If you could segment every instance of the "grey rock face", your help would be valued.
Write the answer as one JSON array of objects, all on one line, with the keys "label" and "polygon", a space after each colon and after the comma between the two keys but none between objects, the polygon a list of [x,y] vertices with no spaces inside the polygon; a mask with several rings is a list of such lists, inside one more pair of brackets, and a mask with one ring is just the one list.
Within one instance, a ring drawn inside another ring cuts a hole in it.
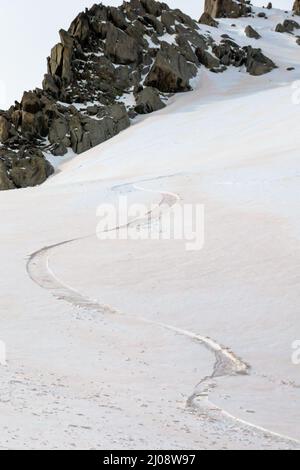
[{"label": "grey rock face", "polygon": [[247,37],[257,39],[257,40],[261,38],[260,34],[253,28],[249,25],[245,28],[245,33]]},{"label": "grey rock face", "polygon": [[243,16],[247,16],[251,13],[252,9],[248,2],[244,0],[205,0],[205,12],[211,16],[215,18],[237,18]]},{"label": "grey rock face", "polygon": [[250,46],[248,46],[241,48],[231,40],[224,39],[221,45],[217,45],[213,47],[213,51],[220,61],[221,65],[227,66],[232,65],[238,67],[245,66],[247,71],[251,75],[256,76],[265,74],[270,72],[277,67],[276,66],[273,61],[268,58],[262,53],[261,49],[255,49]]},{"label": "grey rock face", "polygon": [[196,51],[196,53],[200,63],[204,65],[206,67],[210,69],[214,69],[219,67],[220,65],[220,61],[215,57],[207,51],[200,48],[199,47]]},{"label": "grey rock face", "polygon": [[157,88],[159,91],[167,93],[174,93],[188,91],[191,89],[189,82],[197,73],[197,68],[192,64],[188,63],[184,56],[173,46],[166,43],[162,43],[161,48],[156,57],[154,64],[149,73],[145,81],[146,86]]},{"label": "grey rock face", "polygon": [[106,39],[105,55],[115,63],[120,64],[127,65],[139,62],[141,57],[141,52],[138,45],[136,40],[111,24],[109,24],[108,27]]},{"label": "grey rock face", "polygon": [[249,46],[246,49],[247,54],[246,67],[247,71],[250,75],[257,76],[265,74],[270,72],[277,67],[276,66],[273,61],[266,57],[261,51],[261,49],[254,49]]},{"label": "grey rock face", "polygon": [[53,172],[53,168],[45,158],[40,150],[34,149],[21,150],[17,153],[4,149],[0,149],[0,190],[5,190],[19,188],[24,188],[30,186],[35,186],[43,183]]},{"label": "grey rock face", "polygon": [[279,23],[276,27],[275,31],[281,33],[293,33],[294,30],[296,29],[296,30],[300,29],[300,25],[296,21],[290,20],[285,20],[282,25]]},{"label": "grey rock face", "polygon": [[199,22],[200,24],[204,24],[211,27],[218,27],[219,23],[207,12],[204,12],[200,18]]},{"label": "grey rock face", "polygon": [[50,143],[55,144],[64,142],[68,135],[70,131],[68,123],[65,117],[64,116],[60,116],[60,117],[55,118],[52,122],[49,129],[49,136],[48,136]]},{"label": "grey rock face", "polygon": [[135,111],[139,114],[148,114],[162,109],[166,106],[161,99],[159,93],[155,88],[147,87],[137,94],[136,99],[136,104]]}]

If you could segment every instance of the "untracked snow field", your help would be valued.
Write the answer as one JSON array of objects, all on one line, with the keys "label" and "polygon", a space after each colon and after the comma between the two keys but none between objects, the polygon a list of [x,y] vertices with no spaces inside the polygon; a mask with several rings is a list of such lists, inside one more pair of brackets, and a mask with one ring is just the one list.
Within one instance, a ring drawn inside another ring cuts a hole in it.
[{"label": "untracked snow field", "polygon": [[[106,143],[62,164],[56,174],[40,187],[1,193],[0,257],[2,268],[0,280],[1,303],[0,322],[0,340],[6,344],[7,364],[0,366],[0,449],[300,449],[300,366],[293,361],[293,343],[300,338],[300,264],[299,105],[300,51],[293,36],[274,32],[275,25],[290,15],[275,9],[268,12],[269,20],[256,18],[250,23],[262,36],[258,46],[278,65],[278,69],[263,77],[251,77],[243,71],[231,68],[223,74],[213,74],[202,67],[194,84],[195,91],[173,97],[164,110],[133,122],[131,128]],[[157,208],[171,211],[174,203],[204,205],[204,245],[200,251],[186,251],[186,240],[99,240],[96,235],[98,207],[103,204],[118,204],[120,195],[126,195],[130,203],[156,204]],[[255,41],[245,37],[243,31],[250,20],[223,20],[215,35],[228,34],[240,43],[258,45]]]}]

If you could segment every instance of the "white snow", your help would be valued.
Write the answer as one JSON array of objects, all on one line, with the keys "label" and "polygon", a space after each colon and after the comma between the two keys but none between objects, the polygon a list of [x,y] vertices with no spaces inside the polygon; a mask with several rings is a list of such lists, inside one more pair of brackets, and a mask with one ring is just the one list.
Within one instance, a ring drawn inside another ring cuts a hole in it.
[{"label": "white snow", "polygon": [[[292,82],[300,79],[299,48],[292,36],[273,33],[275,24],[287,15],[273,9],[268,20],[255,19],[253,24],[263,36],[256,44],[280,67],[268,75],[256,78],[232,68],[224,74],[213,74],[202,68],[197,79],[197,90],[174,97],[164,110],[139,120],[129,129],[110,141],[61,165],[60,170],[41,187],[0,193],[2,223],[0,232],[1,280],[0,341],[6,342],[7,366],[1,366],[0,414],[0,448],[68,448],[145,449],[300,448],[300,429],[299,366],[292,362],[292,343],[300,337],[299,297],[300,196],[299,191],[299,110]],[[185,241],[100,241],[96,238],[97,208],[102,203],[118,204],[118,193],[127,194],[131,203],[158,203],[165,192],[179,195],[181,203],[205,204],[205,246],[200,252],[186,252]],[[230,372],[243,371],[247,363],[252,367],[248,375],[213,378],[198,385],[203,378],[212,375],[217,351]],[[226,32],[235,40],[251,42],[242,36],[247,18],[234,21],[222,20],[218,35]],[[187,2],[188,8],[198,8],[196,0]],[[186,401],[194,406],[193,413],[186,409]],[[135,190],[130,183],[136,183],[145,190]]]}]

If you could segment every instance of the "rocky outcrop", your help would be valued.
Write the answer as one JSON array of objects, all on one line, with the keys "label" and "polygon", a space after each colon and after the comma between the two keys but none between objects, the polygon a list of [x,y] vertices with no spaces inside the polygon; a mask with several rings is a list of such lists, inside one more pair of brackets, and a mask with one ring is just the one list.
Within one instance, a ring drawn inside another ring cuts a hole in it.
[{"label": "rocky outcrop", "polygon": [[258,76],[263,75],[270,72],[276,68],[276,66],[273,61],[268,58],[262,53],[261,49],[255,49],[250,46],[243,48],[246,52],[247,57],[246,58],[246,69],[249,74],[254,76]]},{"label": "rocky outcrop", "polygon": [[220,65],[220,61],[210,53],[207,51],[200,48],[199,47],[196,51],[197,56],[200,63],[209,69],[217,69]]},{"label": "rocky outcrop", "polygon": [[136,39],[130,36],[110,23],[107,26],[105,49],[105,56],[110,59],[113,63],[122,65],[139,64],[141,61],[141,57],[142,51],[140,46]]},{"label": "rocky outcrop", "polygon": [[4,190],[29,187],[30,186],[35,186],[41,184],[52,174],[54,170],[41,151],[35,148],[31,149],[22,149],[16,153],[9,150],[0,148],[0,188]]},{"label": "rocky outcrop", "polygon": [[145,85],[156,88],[161,92],[170,93],[189,91],[191,88],[189,83],[191,78],[195,77],[197,73],[197,67],[187,61],[183,54],[175,47],[166,43],[162,43],[161,48],[157,55],[154,63],[145,81]]},{"label": "rocky outcrop", "polygon": [[237,18],[243,16],[247,16],[251,13],[252,9],[251,10],[250,2],[245,0],[205,0],[205,7],[204,11],[212,17],[215,18]]},{"label": "rocky outcrop", "polygon": [[293,7],[293,10],[295,14],[300,16],[300,0],[295,0]]},{"label": "rocky outcrop", "polygon": [[257,76],[271,72],[276,66],[273,61],[268,58],[262,53],[261,49],[255,49],[250,46],[240,48],[236,43],[229,39],[223,39],[220,45],[216,45],[212,48],[215,55],[219,60],[221,65],[227,66],[232,65],[236,67],[240,67],[245,66],[247,71],[250,75]]},{"label": "rocky outcrop", "polygon": [[296,30],[300,29],[300,25],[296,21],[286,19],[282,24],[280,23],[277,25],[275,31],[281,33],[293,33],[294,30]]},{"label": "rocky outcrop", "polygon": [[199,22],[200,24],[204,24],[211,27],[218,27],[219,23],[209,14],[210,13],[204,12],[200,18]]},{"label": "rocky outcrop", "polygon": [[[9,189],[41,184],[54,170],[44,157],[50,153],[55,156],[64,155],[71,151],[81,153],[113,137],[130,125],[130,119],[139,114],[150,113],[163,108],[168,97],[173,93],[190,91],[191,79],[195,77],[199,67],[205,67],[213,72],[224,72],[228,66],[242,66],[252,74],[266,73],[272,69],[272,64],[256,49],[242,48],[223,38],[219,44],[206,29],[178,9],[172,10],[166,4],[152,0],[129,0],[117,8],[96,4],[78,15],[67,30],[59,30],[60,40],[52,49],[42,87],[25,93],[20,101],[15,103],[9,110],[0,112],[0,189]],[[219,7],[217,14],[222,16],[231,14],[237,3],[239,15],[250,11],[247,2],[214,1]],[[216,26],[217,22],[206,11],[202,21],[207,25]]]},{"label": "rocky outcrop", "polygon": [[161,99],[158,91],[154,88],[150,87],[146,87],[137,94],[136,99],[136,104],[135,111],[139,114],[148,114],[162,109],[166,106]]}]

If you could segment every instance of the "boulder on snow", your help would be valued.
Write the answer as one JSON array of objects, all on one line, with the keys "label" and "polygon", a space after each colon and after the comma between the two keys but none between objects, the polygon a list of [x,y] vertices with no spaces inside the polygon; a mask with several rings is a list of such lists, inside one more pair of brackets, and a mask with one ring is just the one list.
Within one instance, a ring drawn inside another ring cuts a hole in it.
[{"label": "boulder on snow", "polygon": [[260,34],[250,25],[249,25],[245,28],[245,32],[246,36],[250,38],[257,39],[257,40],[261,38]]},{"label": "boulder on snow", "polygon": [[72,37],[77,39],[81,44],[85,44],[88,39],[90,35],[90,27],[89,16],[85,13],[80,13],[72,22],[68,32]]},{"label": "boulder on snow", "polygon": [[249,46],[241,48],[235,43],[228,39],[223,39],[221,44],[213,46],[213,52],[220,61],[220,65],[228,66],[232,65],[236,67],[245,66],[247,71],[250,75],[259,76],[270,72],[277,67],[276,66],[273,61],[264,55],[260,49],[256,49]]},{"label": "boulder on snow", "polygon": [[267,57],[262,53],[261,49],[255,49],[250,46],[244,48],[247,53],[246,66],[247,72],[251,75],[255,76],[259,76],[270,72],[276,68],[276,66],[272,60]]},{"label": "boulder on snow", "polygon": [[4,143],[9,139],[10,135],[11,124],[10,123],[4,116],[0,116],[0,142],[3,143]]},{"label": "boulder on snow", "polygon": [[217,28],[219,24],[219,22],[214,19],[209,13],[205,12],[204,12],[200,18],[199,23],[202,24],[212,27],[216,27]]},{"label": "boulder on snow", "polygon": [[135,111],[139,114],[148,114],[162,109],[166,106],[161,99],[158,91],[154,88],[150,87],[146,87],[136,95],[136,104]]},{"label": "boulder on snow", "polygon": [[5,165],[4,161],[1,160],[1,156],[0,159],[0,191],[14,189],[15,187],[11,180],[9,179],[6,165]]},{"label": "boulder on snow", "polygon": [[145,9],[147,13],[148,13],[157,17],[160,17],[162,13],[162,6],[158,1],[152,0],[141,0],[141,3]]},{"label": "boulder on snow", "polygon": [[105,108],[103,117],[98,120],[85,116],[84,116],[77,112],[76,111],[70,120],[70,131],[71,143],[73,151],[78,154],[85,152],[95,146],[100,144],[113,137],[130,126],[130,121],[124,105],[116,104]]},{"label": "boulder on snow", "polygon": [[293,20],[285,20],[282,25],[279,23],[276,27],[275,31],[281,33],[293,33],[294,30],[296,29],[296,30],[300,29],[300,24],[297,22]]},{"label": "boulder on snow", "polygon": [[54,77],[59,77],[63,82],[67,86],[72,80],[73,75],[72,74],[72,69],[71,67],[73,51],[69,47],[65,47],[61,42],[52,48],[50,57],[48,60],[48,73]]},{"label": "boulder on snow", "polygon": [[10,177],[13,183],[16,188],[22,188],[39,185],[43,183],[54,171],[50,163],[45,159],[43,154],[40,150],[36,149],[27,149],[19,152],[16,158],[12,160],[12,167],[10,173]]}]

